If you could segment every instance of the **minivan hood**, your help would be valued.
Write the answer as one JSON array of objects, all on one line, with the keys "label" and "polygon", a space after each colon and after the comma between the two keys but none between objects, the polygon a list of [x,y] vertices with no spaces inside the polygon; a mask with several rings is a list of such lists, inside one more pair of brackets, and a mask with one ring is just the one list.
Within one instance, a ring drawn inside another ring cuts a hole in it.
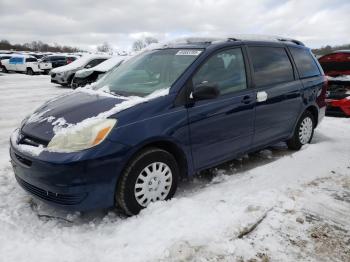
[{"label": "minivan hood", "polygon": [[76,124],[88,118],[96,116],[101,113],[109,110],[125,100],[108,94],[104,95],[75,91],[73,93],[59,97],[46,103],[32,114],[23,124],[21,128],[21,132],[26,135],[45,141],[50,141],[54,135],[54,127],[58,125],[62,127],[68,126],[70,124]]}]

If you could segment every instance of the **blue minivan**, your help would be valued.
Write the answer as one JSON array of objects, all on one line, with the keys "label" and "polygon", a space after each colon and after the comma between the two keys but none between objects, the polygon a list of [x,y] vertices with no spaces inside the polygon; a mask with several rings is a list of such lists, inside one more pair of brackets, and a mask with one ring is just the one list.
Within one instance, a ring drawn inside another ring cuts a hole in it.
[{"label": "blue minivan", "polygon": [[300,41],[289,39],[262,40],[229,38],[225,39],[190,39],[148,50],[132,58],[104,77],[90,88],[82,88],[47,102],[22,122],[21,127],[12,133],[10,152],[15,176],[19,184],[32,195],[48,203],[71,210],[85,210],[118,206],[130,215],[136,214],[151,202],[169,199],[174,196],[179,179],[251,152],[285,141],[290,149],[297,150],[311,141],[314,130],[325,114],[325,97],[327,81],[321,68],[309,49]]}]

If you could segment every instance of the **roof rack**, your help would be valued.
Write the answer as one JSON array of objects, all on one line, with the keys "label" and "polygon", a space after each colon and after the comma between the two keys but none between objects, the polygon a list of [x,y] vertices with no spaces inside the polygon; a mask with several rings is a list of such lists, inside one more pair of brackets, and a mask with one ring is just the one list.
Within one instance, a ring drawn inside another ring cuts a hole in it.
[{"label": "roof rack", "polygon": [[305,46],[304,43],[298,40],[285,38],[277,38],[278,41],[287,42],[291,42],[297,45],[304,46]]},{"label": "roof rack", "polygon": [[230,37],[226,38],[228,42],[229,41],[242,41],[246,40],[259,41],[271,41],[284,42],[288,42],[296,44],[296,45],[305,46],[302,42],[294,39],[280,37],[276,36],[264,35],[246,35],[242,34],[244,35],[238,35],[234,37]]}]

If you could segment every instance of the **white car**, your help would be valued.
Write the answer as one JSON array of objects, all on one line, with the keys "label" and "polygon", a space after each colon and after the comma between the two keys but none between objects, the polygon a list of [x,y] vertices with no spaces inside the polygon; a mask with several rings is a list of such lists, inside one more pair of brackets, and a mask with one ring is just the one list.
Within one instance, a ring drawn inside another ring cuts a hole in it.
[{"label": "white car", "polygon": [[55,68],[50,71],[51,78],[51,82],[59,84],[63,86],[72,86],[74,76],[77,71],[83,69],[83,68],[88,69],[93,67],[101,63],[110,58],[110,56],[102,55],[86,55],[82,57],[67,65]]},{"label": "white car", "polygon": [[11,59],[2,60],[1,65],[2,63],[2,71],[5,72],[13,71],[16,72],[21,72],[25,73],[29,75],[32,75],[36,73],[41,73],[41,71],[38,66],[38,62],[37,58],[31,56],[21,55],[16,55],[9,58]]}]

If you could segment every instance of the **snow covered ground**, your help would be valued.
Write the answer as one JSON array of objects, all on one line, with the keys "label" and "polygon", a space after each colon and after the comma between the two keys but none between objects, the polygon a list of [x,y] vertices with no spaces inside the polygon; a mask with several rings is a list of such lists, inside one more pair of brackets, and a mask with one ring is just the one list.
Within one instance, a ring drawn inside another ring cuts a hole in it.
[{"label": "snow covered ground", "polygon": [[0,261],[143,261],[350,261],[350,119],[338,118],[326,118],[316,131],[313,142],[298,152],[291,152],[282,144],[225,164],[201,174],[192,180],[182,182],[173,200],[152,205],[137,216],[128,218],[115,210],[86,213],[68,213],[54,209],[33,198],[21,189],[15,181],[8,157],[8,139],[12,130],[18,126],[23,118],[46,100],[71,90],[49,83],[49,76],[31,76],[0,73]]}]

